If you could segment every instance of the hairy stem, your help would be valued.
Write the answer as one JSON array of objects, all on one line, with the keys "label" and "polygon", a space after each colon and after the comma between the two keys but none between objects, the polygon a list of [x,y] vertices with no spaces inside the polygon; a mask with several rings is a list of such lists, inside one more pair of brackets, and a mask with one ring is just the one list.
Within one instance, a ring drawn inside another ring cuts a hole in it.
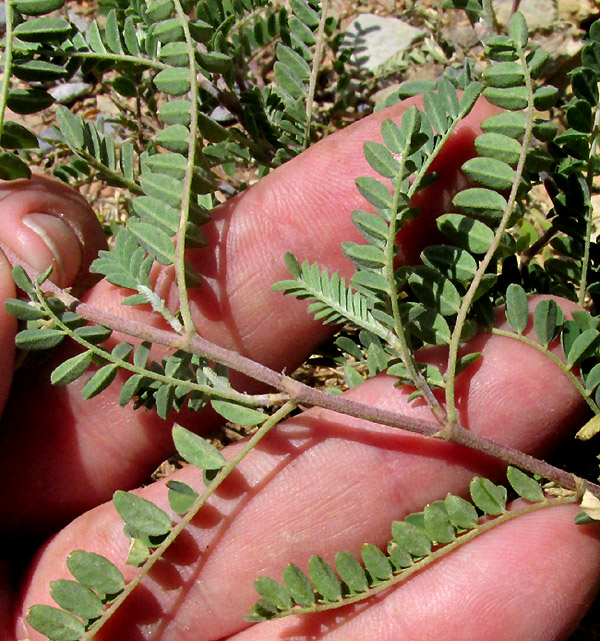
[{"label": "hairy stem", "polygon": [[520,46],[517,49],[521,64],[525,70],[525,80],[528,104],[526,119],[526,128],[523,138],[520,155],[515,172],[515,176],[505,210],[494,235],[493,241],[477,269],[474,277],[465,295],[462,300],[451,339],[446,377],[446,409],[448,417],[448,424],[450,428],[457,420],[457,415],[455,393],[455,382],[457,374],[458,353],[465,323],[477,290],[486,271],[493,257],[499,246],[515,204],[520,180],[524,169],[526,156],[532,134],[533,118],[533,90],[531,77],[528,71],[524,52]]},{"label": "hairy stem", "polygon": [[6,33],[5,37],[6,47],[4,53],[4,63],[2,84],[0,90],[0,137],[2,136],[4,125],[4,119],[8,95],[12,73],[13,51],[13,9],[11,3],[9,2],[5,4],[6,20]]},{"label": "hairy stem", "polygon": [[315,92],[317,79],[320,68],[325,42],[325,26],[329,9],[330,0],[323,0],[321,10],[321,16],[316,35],[316,47],[309,82],[306,105],[306,125],[304,135],[303,148],[306,149],[310,141],[311,125]]}]

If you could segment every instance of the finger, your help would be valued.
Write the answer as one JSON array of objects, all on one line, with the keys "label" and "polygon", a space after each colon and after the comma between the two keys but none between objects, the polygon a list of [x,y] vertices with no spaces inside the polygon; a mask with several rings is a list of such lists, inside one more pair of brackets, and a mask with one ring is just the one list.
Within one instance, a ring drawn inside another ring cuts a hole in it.
[{"label": "finger", "polygon": [[[328,138],[280,168],[253,187],[216,210],[213,223],[207,227],[208,246],[189,255],[204,284],[192,294],[196,326],[205,337],[279,369],[291,369],[333,330],[322,326],[307,316],[304,303],[286,298],[270,289],[271,285],[287,275],[283,260],[285,250],[292,250],[302,259],[319,260],[330,269],[349,275],[352,267],[340,250],[341,240],[360,240],[349,216],[353,209],[366,206],[353,181],[358,175],[372,173],[363,156],[363,141],[380,138],[380,124],[386,116],[398,119],[407,107],[406,103],[368,118]],[[81,400],[84,377],[69,387],[48,390],[48,383],[38,382],[39,402],[27,409],[27,429],[13,435],[9,448],[23,450],[23,464],[37,472],[14,483],[5,492],[17,531],[56,527],[78,513],[109,498],[114,489],[132,487],[143,482],[171,450],[171,438],[165,423],[154,414],[119,408],[117,383],[90,402]],[[481,121],[493,108],[481,102],[469,118],[463,121],[434,165],[440,174],[438,182],[419,196],[424,214],[407,226],[400,239],[405,258],[413,260],[418,249],[430,241],[435,217],[445,210],[446,201],[464,179],[459,169],[461,161],[473,153],[473,141]],[[156,314],[119,306],[124,295],[130,293],[103,282],[90,293],[88,302],[122,315],[132,315],[150,325],[160,324]],[[6,419],[23,421],[28,388],[17,389]],[[158,293],[172,303],[172,269],[160,273]],[[209,419],[179,415],[177,421],[193,428],[211,429],[216,424]],[[45,456],[40,459],[35,447],[20,447],[20,438],[27,438],[28,443],[44,443]]]},{"label": "finger", "polygon": [[[194,640],[223,638],[242,629],[242,617],[256,598],[252,583],[260,574],[280,578],[283,567],[292,561],[305,568],[309,557],[316,553],[331,561],[342,548],[358,555],[365,541],[384,548],[390,537],[390,523],[449,493],[463,494],[474,475],[495,476],[503,468],[485,456],[451,443],[422,437],[321,409],[312,409],[280,426],[244,461],[178,543],[125,611],[117,616],[114,629],[133,637],[169,640],[194,624],[198,612],[208,613],[200,631],[194,628]],[[476,433],[541,456],[585,414],[583,401],[560,370],[543,354],[519,341],[483,333],[469,342],[469,349],[482,352],[478,365],[463,372],[458,379],[457,396],[461,423]],[[48,602],[47,582],[65,576],[63,560],[83,539],[88,550],[103,554],[122,567],[129,542],[121,535],[122,523],[109,503],[79,518],[52,541],[36,563],[24,591],[25,607],[37,602]],[[346,397],[421,418],[430,418],[428,407],[408,401],[410,390],[395,387],[393,378],[381,375],[346,393]],[[169,512],[164,481],[139,491]],[[201,472],[187,466],[173,477],[198,488],[202,487]],[[437,351],[429,360],[441,364],[444,356]],[[230,458],[241,445],[225,449]],[[123,568],[130,578],[135,572],[132,568]]]},{"label": "finger", "polygon": [[572,522],[578,508],[556,507],[540,513],[525,515],[481,536],[399,586],[355,607],[350,606],[330,613],[298,616],[258,625],[232,637],[229,641],[251,641],[295,639],[309,639],[313,641],[357,641],[375,636],[380,641],[395,641],[399,639],[465,641],[560,641],[566,639],[587,611],[598,589],[600,540],[598,528],[577,526]]},{"label": "finger", "polygon": [[[93,258],[106,243],[101,227],[89,206],[76,192],[58,181],[34,175],[30,180],[2,181],[0,185],[0,245],[3,251],[15,256],[41,272],[52,266],[51,280],[62,287],[69,287],[77,281],[90,284],[88,268]],[[16,295],[10,263],[4,254],[0,252],[0,366],[2,373],[0,380],[0,412],[4,406],[12,378],[16,321],[4,308],[4,301]]]}]

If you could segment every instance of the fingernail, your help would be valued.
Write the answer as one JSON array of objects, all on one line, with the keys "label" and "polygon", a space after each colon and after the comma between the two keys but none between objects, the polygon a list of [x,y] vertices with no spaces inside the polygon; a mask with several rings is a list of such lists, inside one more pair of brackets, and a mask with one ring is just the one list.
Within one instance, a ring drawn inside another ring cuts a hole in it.
[{"label": "fingernail", "polygon": [[64,287],[72,285],[74,280],[78,273],[81,265],[81,250],[79,242],[75,235],[68,226],[59,216],[42,213],[30,213],[22,217],[22,223],[39,237],[50,252],[51,256],[45,256],[39,253],[32,247],[32,255],[25,259],[40,272],[44,271],[53,263],[53,270],[50,279],[59,286]]}]

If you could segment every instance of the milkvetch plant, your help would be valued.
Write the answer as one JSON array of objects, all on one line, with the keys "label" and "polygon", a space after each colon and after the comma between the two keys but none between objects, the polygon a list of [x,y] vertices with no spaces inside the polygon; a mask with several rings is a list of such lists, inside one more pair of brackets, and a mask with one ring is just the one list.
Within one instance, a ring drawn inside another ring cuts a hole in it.
[{"label": "milkvetch plant", "polygon": [[[236,467],[272,429],[301,406],[314,406],[460,444],[509,463],[507,476],[511,494],[525,499],[517,509],[507,509],[507,487],[477,476],[470,484],[470,500],[450,494],[391,524],[391,537],[385,550],[366,542],[359,558],[340,549],[333,566],[316,554],[310,558],[307,574],[293,563],[283,569],[283,584],[269,577],[256,577],[257,600],[246,620],[257,621],[344,606],[385,590],[481,534],[523,514],[585,499],[579,523],[596,518],[600,487],[577,474],[472,433],[458,422],[456,377],[479,361],[480,353],[463,351],[464,342],[482,329],[527,344],[551,359],[585,400],[593,417],[579,428],[578,438],[590,440],[600,429],[600,319],[595,312],[600,284],[591,195],[598,170],[600,23],[592,24],[582,50],[581,65],[570,72],[566,96],[542,80],[549,54],[531,45],[524,15],[515,12],[505,35],[494,32],[489,3],[446,1],[447,8],[465,9],[473,22],[485,21],[486,67],[480,74],[469,61],[457,72],[444,74],[423,94],[422,107],[407,108],[400,122],[383,120],[380,142],[366,141],[363,154],[377,176],[359,177],[355,183],[366,204],[351,216],[365,243],[344,242],[341,249],[357,268],[351,280],[287,253],[288,279],[272,285],[276,291],[308,301],[308,311],[319,321],[344,326],[336,340],[337,360],[349,388],[383,371],[413,390],[411,398],[431,407],[431,421],[419,420],[322,391],[200,337],[194,325],[187,290],[198,283],[184,251],[207,243],[202,229],[219,192],[244,189],[238,168],[250,168],[261,176],[305,150],[326,128],[329,116],[315,105],[317,79],[328,60],[326,48],[336,47],[339,27],[326,2],[291,0],[287,4],[257,0],[165,0],[106,1],[103,22],[93,21],[85,33],[63,16],[64,0],[14,0],[8,2],[0,109],[0,178],[28,178],[34,158],[63,180],[78,183],[95,180],[124,189],[129,198],[127,222],[112,228],[114,243],[93,262],[92,271],[130,292],[123,305],[151,305],[169,329],[160,329],[86,304],[26,265],[16,264],[13,278],[25,297],[8,301],[7,309],[24,323],[16,345],[28,351],[52,349],[69,338],[82,349],[54,369],[51,382],[65,386],[93,369],[81,393],[90,399],[112,385],[122,369],[130,374],[120,390],[119,404],[154,410],[165,419],[173,409],[199,411],[208,405],[224,419],[248,429],[249,438],[229,462],[213,444],[175,423],[171,436],[180,458],[203,470],[203,488],[172,480],[167,484],[170,513],[131,492],[118,490],[112,499],[130,541],[127,563],[141,569],[129,583],[110,560],[80,548],[66,559],[72,578],[52,582],[51,595],[57,606],[33,605],[27,622],[52,641],[92,639]],[[483,95],[499,112],[485,120],[475,143],[478,154],[461,167],[471,183],[454,195],[451,209],[436,220],[444,241],[423,250],[420,264],[398,267],[396,238],[403,226],[419,214],[414,197],[437,178],[430,168],[450,136]],[[130,110],[120,118],[118,138],[68,107],[56,106],[56,145],[42,152],[37,136],[24,125],[5,119],[6,107],[23,116],[52,108],[54,101],[47,87],[80,71],[96,75]],[[152,285],[151,268],[157,263],[175,270],[179,304],[174,309]],[[540,300],[533,311],[534,340],[526,331],[530,316],[529,294],[550,293],[578,302],[582,308],[567,319],[553,298]],[[531,189],[542,186],[552,204],[540,230],[527,219]],[[273,388],[272,393],[241,393],[228,380],[232,370]],[[449,348],[444,368],[419,361],[418,348],[434,345]],[[274,56],[269,83],[257,76],[252,60],[266,50]],[[387,100],[387,106],[423,87],[408,82]],[[169,348],[159,363],[150,358],[153,344]],[[494,309],[503,303],[504,329],[495,325]],[[345,54],[333,66],[343,87]],[[114,331],[132,339],[105,347]],[[219,106],[231,116],[225,125],[214,116]],[[551,349],[558,341],[562,355]]]}]

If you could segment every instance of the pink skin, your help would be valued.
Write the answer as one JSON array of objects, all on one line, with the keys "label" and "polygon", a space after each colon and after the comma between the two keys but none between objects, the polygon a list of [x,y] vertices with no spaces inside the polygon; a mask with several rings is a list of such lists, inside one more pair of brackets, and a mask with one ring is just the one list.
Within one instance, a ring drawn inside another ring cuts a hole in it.
[{"label": "pink skin", "polygon": [[[498,475],[502,466],[460,447],[314,409],[284,423],[253,451],[99,638],[110,640],[309,639],[526,639],[563,640],[584,612],[598,586],[600,543],[595,529],[573,526],[573,508],[557,508],[519,519],[487,534],[411,579],[408,583],[363,605],[334,612],[248,627],[241,618],[256,597],[251,582],[262,573],[278,578],[286,562],[304,565],[312,552],[330,559],[340,548],[357,552],[364,541],[384,545],[392,521],[451,491],[463,494],[473,474]],[[360,151],[364,139],[376,138],[382,117],[399,114],[403,108],[367,119],[323,142],[215,212],[215,222],[208,231],[218,248],[198,250],[191,258],[207,282],[194,296],[196,321],[204,337],[235,348],[278,369],[290,368],[328,334],[305,315],[305,305],[268,291],[267,285],[286,276],[280,256],[287,249],[350,275],[350,266],[339,252],[340,240],[360,240],[349,221],[350,210],[365,205],[352,186],[353,176],[367,173]],[[8,475],[5,503],[17,532],[47,524],[49,515],[57,514],[56,523],[102,501],[117,487],[131,487],[155,460],[168,455],[167,432],[153,415],[112,409],[113,389],[83,405],[78,398],[80,385],[56,391],[39,382],[40,398],[33,404],[13,399],[5,420],[1,452],[19,452],[19,465],[28,475]],[[564,377],[548,360],[531,348],[502,337],[478,335],[469,347],[484,353],[479,363],[460,377],[457,389],[461,422],[472,430],[542,457],[584,417],[584,405]],[[41,638],[21,619],[29,604],[49,601],[48,582],[67,575],[63,559],[78,546],[107,555],[131,578],[136,570],[123,565],[127,544],[120,520],[109,503],[82,514],[42,548],[31,565],[11,614],[6,608],[0,638]],[[448,146],[439,167],[447,176],[429,191],[422,204],[426,213],[400,239],[407,260],[413,261],[424,244],[431,241],[432,222],[461,178],[455,165],[471,153],[470,143],[489,107],[482,105]],[[420,404],[408,404],[406,392],[383,375],[348,393],[354,399],[430,419],[429,411]],[[123,313],[117,304],[124,292],[102,282],[88,294],[87,301]],[[167,509],[164,481],[139,491]],[[200,486],[198,471],[186,466],[175,477]],[[214,418],[203,416],[198,432],[214,426]],[[440,349],[422,356],[443,363]],[[0,321],[8,341],[15,326]],[[255,251],[266,266],[257,273]],[[156,276],[167,288],[169,273]],[[9,210],[0,199],[0,215]],[[331,185],[340,185],[333,196],[329,196]],[[263,241],[274,233],[272,245]],[[225,451],[231,457],[238,445]]]}]

